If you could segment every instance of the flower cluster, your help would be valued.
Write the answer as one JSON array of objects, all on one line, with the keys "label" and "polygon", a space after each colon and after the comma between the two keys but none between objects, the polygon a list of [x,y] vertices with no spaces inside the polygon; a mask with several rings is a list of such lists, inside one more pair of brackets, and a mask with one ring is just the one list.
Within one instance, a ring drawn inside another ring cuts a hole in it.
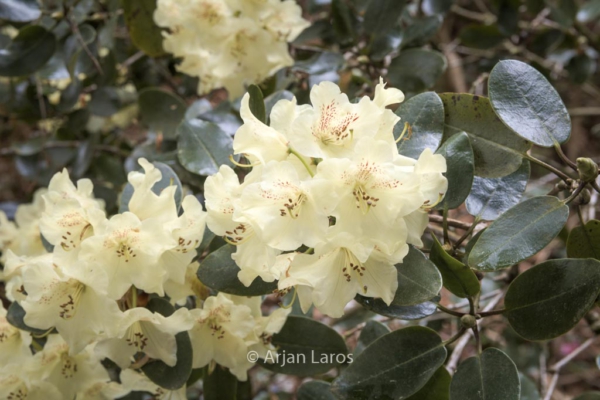
[{"label": "flower cluster", "polygon": [[[119,397],[133,390],[151,391],[159,396],[172,395],[185,400],[185,387],[175,393],[168,393],[134,370],[149,359],[160,360],[170,367],[177,364],[176,334],[188,331],[192,344],[194,369],[217,363],[229,368],[241,380],[245,380],[250,366],[246,354],[251,349],[263,354],[274,349],[270,344],[271,336],[281,330],[289,310],[277,310],[265,318],[260,311],[261,297],[241,298],[219,294],[211,297],[196,277],[198,263],[194,260],[204,235],[206,213],[194,195],[186,195],[179,206],[176,201],[177,185],[169,185],[158,191],[156,184],[162,180],[162,171],[144,159],[139,159],[144,172],[131,172],[128,177],[129,186],[122,196],[130,196],[126,211],[107,218],[103,202],[94,198],[92,182],[84,178],[73,185],[66,170],[56,174],[46,189],[37,192],[33,204],[20,206],[16,214],[16,224],[8,221],[4,213],[0,214],[0,243],[4,266],[1,277],[6,283],[7,297],[25,312],[22,322],[33,334],[10,324],[5,310],[0,307],[0,393],[13,393],[13,398],[54,399],[102,399]],[[197,308],[180,307],[167,317],[145,307],[149,295],[169,298],[172,303],[184,303],[193,294]],[[123,370],[119,384],[111,380],[100,360],[110,359]]]},{"label": "flower cluster", "polygon": [[372,100],[365,96],[354,104],[332,82],[324,82],[312,88],[310,95],[312,105],[298,105],[295,99],[277,101],[271,112],[268,126],[251,114],[248,94],[242,100],[241,113],[244,123],[234,137],[234,152],[245,156],[253,167],[241,184],[233,169],[223,165],[217,174],[207,179],[205,189],[208,228],[238,247],[232,256],[240,268],[238,277],[247,286],[258,276],[266,281],[278,280],[279,289],[284,293],[294,287],[305,311],[312,303],[322,312],[333,317],[342,316],[345,305],[357,295],[381,298],[390,305],[398,285],[395,264],[400,263],[408,251],[408,244],[422,246],[421,237],[428,220],[427,211],[440,201],[447,188],[445,159],[427,149],[416,160],[399,155],[392,128],[400,119],[385,106],[403,101],[403,93],[396,89],[386,89],[382,80],[377,86]]},{"label": "flower cluster", "polygon": [[288,43],[296,38],[310,23],[301,18],[301,8],[293,0],[158,0],[154,17],[157,25],[168,28],[170,32],[165,32],[163,45],[165,50],[183,59],[178,69],[186,74],[200,78],[198,93],[203,94],[218,87],[226,87],[233,99],[243,93],[244,84],[259,83],[283,67],[292,65],[293,61],[288,51]]}]

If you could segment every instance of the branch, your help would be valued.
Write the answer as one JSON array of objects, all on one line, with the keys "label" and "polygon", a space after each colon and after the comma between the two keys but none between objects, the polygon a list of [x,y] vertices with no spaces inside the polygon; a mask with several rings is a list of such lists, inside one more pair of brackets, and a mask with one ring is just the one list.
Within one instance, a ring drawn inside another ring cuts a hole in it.
[{"label": "branch", "polygon": [[[451,219],[447,218],[447,223],[450,227],[451,226],[465,230],[466,230],[470,229],[472,224],[464,222],[459,220]],[[443,223],[443,217],[439,215],[434,214],[430,214],[429,217],[429,222]]]}]

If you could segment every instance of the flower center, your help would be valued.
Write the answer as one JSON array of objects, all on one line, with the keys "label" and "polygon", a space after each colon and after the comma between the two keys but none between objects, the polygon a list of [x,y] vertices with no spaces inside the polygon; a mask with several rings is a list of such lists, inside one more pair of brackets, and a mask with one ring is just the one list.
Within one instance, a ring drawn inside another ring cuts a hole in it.
[{"label": "flower center", "polygon": [[66,379],[74,377],[78,370],[78,367],[76,361],[65,352],[65,353],[62,354],[62,362],[61,373]]},{"label": "flower center", "polygon": [[5,343],[16,337],[18,335],[19,331],[4,320],[0,322],[0,344]]},{"label": "flower center", "polygon": [[66,290],[70,290],[65,295],[67,301],[63,303],[59,304],[60,309],[59,316],[64,319],[70,319],[74,317],[76,313],[78,304],[82,294],[85,290],[85,286],[81,283],[74,280],[70,280],[67,284]]},{"label": "flower center", "polygon": [[353,129],[348,129],[349,125],[358,119],[358,115],[351,113],[344,113],[339,111],[337,103],[333,100],[332,102],[322,107],[319,120],[313,127],[312,134],[325,145],[344,145],[348,138],[352,139],[353,133]]},{"label": "flower center", "polygon": [[299,192],[295,198],[295,200],[291,197],[287,198],[283,205],[283,207],[279,210],[282,217],[289,215],[293,220],[299,217],[300,212],[302,204],[307,200],[307,196],[303,192]]},{"label": "flower center", "polygon": [[140,352],[144,350],[147,345],[148,337],[144,333],[141,325],[139,321],[135,321],[130,327],[127,332],[126,342],[131,346],[135,347]]},{"label": "flower center", "polygon": [[363,265],[350,250],[345,248],[341,250],[344,252],[345,261],[344,259],[344,266],[342,269],[343,274],[349,284],[353,279],[356,279],[363,290],[363,293],[366,294],[368,289],[367,285],[363,284],[361,279],[366,271],[366,269]]},{"label": "flower center", "polygon": [[225,232],[224,240],[228,243],[235,245],[239,245],[245,242],[252,236],[254,232],[250,225],[245,224],[241,223],[233,229]]}]

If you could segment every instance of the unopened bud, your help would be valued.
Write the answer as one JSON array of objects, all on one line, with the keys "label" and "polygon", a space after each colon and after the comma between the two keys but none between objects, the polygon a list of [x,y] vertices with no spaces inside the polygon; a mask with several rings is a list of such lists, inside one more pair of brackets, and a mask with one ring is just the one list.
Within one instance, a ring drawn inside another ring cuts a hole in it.
[{"label": "unopened bud", "polygon": [[592,160],[590,158],[580,157],[576,161],[580,179],[584,182],[591,182],[595,180],[598,175],[598,165]]},{"label": "unopened bud", "polygon": [[476,319],[473,315],[467,314],[465,315],[463,315],[460,320],[463,327],[468,328],[473,328],[476,324]]},{"label": "unopened bud", "polygon": [[589,190],[587,189],[583,189],[581,193],[573,200],[571,204],[574,205],[584,205],[589,204],[589,203],[591,199],[591,194]]}]

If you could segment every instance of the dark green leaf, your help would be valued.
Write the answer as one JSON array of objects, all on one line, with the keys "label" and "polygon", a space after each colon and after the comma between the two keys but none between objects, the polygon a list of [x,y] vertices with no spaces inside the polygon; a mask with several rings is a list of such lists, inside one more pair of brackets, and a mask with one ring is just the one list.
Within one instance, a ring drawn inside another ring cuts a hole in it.
[{"label": "dark green leaf", "polygon": [[89,105],[89,109],[92,114],[103,117],[110,117],[119,111],[122,104],[121,99],[117,90],[115,87],[101,87],[93,92]]},{"label": "dark green leaf", "polygon": [[398,151],[402,155],[417,159],[425,148],[430,148],[433,152],[438,148],[441,141],[444,129],[444,109],[440,97],[434,92],[426,92],[415,96],[400,105],[395,113],[402,119],[394,126],[394,135],[397,140],[404,128],[404,123],[409,123],[413,134],[406,133],[403,140],[398,143]]},{"label": "dark green leaf", "polygon": [[332,389],[337,396],[342,399],[360,399],[391,398],[396,399],[405,398],[419,391],[435,373],[443,363],[446,357],[446,350],[438,334],[429,328],[415,326],[394,331],[378,339],[363,351],[349,367],[342,371],[341,375],[334,381]]},{"label": "dark green leaf", "polygon": [[538,55],[545,56],[555,50],[563,41],[565,37],[564,33],[558,29],[547,29],[541,31],[533,36],[530,46],[531,50]]},{"label": "dark green leaf", "polygon": [[430,255],[430,259],[438,268],[442,276],[444,287],[456,296],[464,298],[475,295],[480,292],[480,284],[474,272],[462,263],[454,258],[444,250],[437,237],[433,236],[434,240]]},{"label": "dark green leaf", "polygon": [[461,43],[468,47],[480,49],[489,49],[500,44],[505,40],[505,36],[500,31],[497,25],[486,25],[472,24],[463,28],[460,32],[459,36]]},{"label": "dark green leaf", "polygon": [[592,59],[588,55],[584,53],[585,54],[579,54],[575,56],[570,60],[566,66],[566,69],[569,74],[569,78],[576,84],[582,84],[588,80],[596,71],[596,60]]},{"label": "dark green leaf", "polygon": [[560,200],[553,196],[539,196],[527,200],[508,210],[488,227],[479,239],[470,253],[468,263],[471,268],[483,271],[493,271],[511,266],[535,254],[542,249],[554,239],[565,225],[570,209]]},{"label": "dark green leaf", "polygon": [[499,29],[504,35],[509,36],[517,32],[518,28],[519,16],[519,8],[521,4],[521,0],[500,0],[498,6],[498,25]]},{"label": "dark green leaf", "polygon": [[398,50],[403,42],[403,31],[398,27],[385,34],[377,35],[373,38],[369,50],[369,56],[372,61],[381,61],[389,54]]},{"label": "dark green leaf", "polygon": [[186,110],[186,105],[183,100],[171,93],[165,90],[156,88],[147,88],[139,92],[138,104],[139,104],[142,121],[154,131],[162,133],[167,138],[173,138],[178,127],[184,117]]},{"label": "dark green leaf", "polygon": [[400,55],[394,58],[389,66],[388,77],[389,82],[394,86],[402,90],[408,98],[417,94],[432,88],[440,76],[446,69],[447,65],[445,57],[440,53],[436,51],[421,49],[410,49],[400,53]]},{"label": "dark green leaf", "polygon": [[332,24],[335,33],[341,44],[348,44],[354,42],[356,19],[346,1],[347,0],[332,0],[331,5]]},{"label": "dark green leaf", "polygon": [[[167,187],[171,185],[177,186],[174,198],[178,209],[181,204],[183,191],[181,182],[175,172],[166,164],[159,162],[152,162],[153,165],[161,172],[162,176],[161,180],[155,183],[151,190],[158,195]],[[128,183],[123,190],[120,200],[119,213],[122,213],[129,210],[129,203],[134,191],[132,184]]]},{"label": "dark green leaf", "polygon": [[448,12],[453,4],[455,0],[423,0],[422,5],[422,9],[425,14],[430,15],[442,15]]},{"label": "dark green leaf", "polygon": [[279,333],[273,335],[272,343],[278,350],[279,355],[272,364],[265,361],[259,360],[259,364],[273,372],[304,376],[320,374],[351,360],[344,339],[333,329],[313,319],[297,316],[288,316],[287,320]]},{"label": "dark green leaf", "polygon": [[24,142],[13,143],[11,147],[16,152],[14,153],[20,156],[30,156],[38,153],[42,151],[46,142],[46,137],[41,136],[34,138],[30,139]]},{"label": "dark green leaf", "polygon": [[517,369],[513,361],[503,352],[495,348],[488,348],[479,356],[472,357],[464,361],[459,367],[452,379],[450,390],[450,395],[452,399],[468,400],[520,400],[520,382]]},{"label": "dark green leaf", "polygon": [[39,18],[41,15],[39,5],[36,0],[0,0],[0,19],[17,22],[25,22],[32,21]]},{"label": "dark green leaf", "polygon": [[219,365],[218,364],[211,373],[208,372],[208,368],[206,368],[203,380],[203,392],[205,400],[236,400],[237,396],[237,390],[238,382],[236,377],[225,368]]},{"label": "dark green leaf", "polygon": [[[163,388],[170,390],[175,390],[185,385],[192,372],[192,363],[193,355],[191,341],[188,333],[184,331],[175,335],[177,349],[176,354],[177,358],[177,362],[175,366],[171,367],[160,360],[153,360],[141,367],[142,370],[147,377],[155,383]],[[152,298],[148,303],[147,308],[151,311],[156,312],[166,317],[170,316],[175,310],[169,302],[163,299],[157,298]]]},{"label": "dark green leaf", "polygon": [[25,324],[24,319],[26,313],[24,309],[16,302],[12,302],[8,308],[6,318],[9,323],[14,326],[22,330],[33,333],[35,335],[42,335],[46,333],[46,330],[42,330],[35,328],[30,327]]},{"label": "dark green leaf", "polygon": [[413,46],[425,44],[437,32],[441,25],[443,19],[438,15],[414,19],[408,27],[404,31],[402,37],[402,47],[404,48],[409,45]]},{"label": "dark green leaf", "polygon": [[258,276],[249,287],[244,286],[239,280],[237,276],[240,269],[231,257],[236,250],[235,246],[227,244],[207,256],[200,265],[197,272],[197,276],[203,284],[215,290],[229,294],[240,296],[258,296],[271,293],[277,289],[277,282],[265,282]]},{"label": "dark green leaf", "polygon": [[342,55],[338,53],[325,51],[325,52],[318,53],[306,60],[297,61],[294,65],[294,69],[309,74],[309,85],[311,86],[325,80],[335,81],[339,78],[337,72],[344,63],[344,59]]},{"label": "dark green leaf", "polygon": [[474,177],[474,156],[472,147],[469,138],[466,133],[462,132],[454,135],[443,143],[436,153],[443,155],[446,160],[447,168],[446,177],[448,181],[448,188],[441,203],[435,208],[440,209],[453,209],[459,207],[466,199],[471,189]]},{"label": "dark green leaf", "polygon": [[379,322],[373,320],[369,320],[365,325],[361,331],[358,340],[356,347],[353,353],[354,357],[358,356],[367,347],[373,342],[380,337],[386,334],[390,333],[390,329],[385,325]]},{"label": "dark green leaf", "polygon": [[552,19],[560,24],[563,28],[567,29],[571,27],[575,21],[577,13],[577,5],[574,0],[545,0],[545,2],[549,7],[551,11],[550,15]]},{"label": "dark green leaf", "polygon": [[370,298],[357,295],[355,299],[356,301],[368,310],[387,317],[405,320],[415,320],[424,318],[436,312],[437,306],[435,302],[439,297],[439,296],[433,301],[427,301],[416,305],[408,306],[401,306],[391,303],[389,307],[381,298]]},{"label": "dark green leaf", "polygon": [[13,40],[8,47],[0,50],[0,76],[7,76],[11,77],[31,75],[43,66],[52,56],[56,49],[56,39],[54,34],[39,26],[31,25],[21,29],[18,34]]},{"label": "dark green leaf", "polygon": [[469,94],[444,93],[439,95],[443,102],[446,114],[444,140],[459,132],[464,131],[469,137],[473,149],[475,161],[475,175],[492,178],[505,176],[517,170],[522,163],[523,155],[531,148],[531,144],[514,133],[501,122],[494,112],[487,98]]},{"label": "dark green leaf", "polygon": [[583,226],[578,226],[572,229],[567,240],[567,255],[571,258],[594,258],[600,260],[600,221],[596,220],[590,220]]},{"label": "dark green leaf", "polygon": [[123,0],[123,10],[126,24],[129,29],[129,33],[132,41],[140,50],[152,57],[157,57],[165,54],[162,45],[163,38],[160,29],[154,22],[153,16],[156,9],[156,0]]},{"label": "dark green leaf", "polygon": [[596,391],[594,392],[588,392],[581,395],[573,399],[576,400],[600,400],[600,392]]},{"label": "dark green leaf", "polygon": [[562,259],[547,261],[537,265],[521,274],[511,283],[505,298],[506,315],[510,324],[518,334],[528,340],[548,340],[559,336],[570,330],[591,308],[600,293],[600,262],[592,259]]},{"label": "dark green leaf", "polygon": [[336,398],[331,391],[331,384],[327,382],[314,380],[305,383],[300,386],[296,395],[298,400],[336,400]]},{"label": "dark green leaf", "polygon": [[229,157],[233,152],[233,142],[230,136],[226,133],[217,125],[211,122],[196,119],[182,122],[177,129],[178,141],[178,156],[180,163],[189,171],[201,175],[210,175],[216,173],[221,165],[232,165]]},{"label": "dark green leaf", "polygon": [[544,147],[551,147],[556,143],[563,143],[569,138],[571,130],[571,121],[567,110],[558,93],[542,74],[534,68],[523,62],[514,60],[505,60],[500,62],[493,68],[489,78],[489,93],[491,105],[500,119],[515,132],[524,138]]},{"label": "dark green leaf", "polygon": [[442,278],[439,272],[433,263],[426,258],[424,254],[413,246],[409,246],[409,251],[403,261],[396,265],[398,276],[398,288],[391,304],[403,306],[415,305],[431,299],[437,296],[442,287]]},{"label": "dark green leaf", "polygon": [[380,0],[378,1],[371,1],[367,7],[364,17],[363,26],[366,32],[370,34],[384,34],[392,30],[397,23],[400,16],[405,6],[405,0]]},{"label": "dark green leaf", "polygon": [[260,88],[256,85],[250,85],[248,88],[248,92],[250,96],[249,105],[251,111],[254,116],[261,122],[266,124],[267,120],[266,110],[265,105],[263,94]]},{"label": "dark green leaf", "polygon": [[466,206],[469,213],[484,220],[493,220],[518,203],[526,187],[530,173],[530,165],[528,160],[523,160],[521,167],[513,173],[501,178],[489,178],[475,177],[471,192],[466,201]]},{"label": "dark green leaf", "polygon": [[449,400],[449,395],[451,380],[452,379],[445,367],[440,367],[434,374],[421,390],[420,390],[406,400]]}]

